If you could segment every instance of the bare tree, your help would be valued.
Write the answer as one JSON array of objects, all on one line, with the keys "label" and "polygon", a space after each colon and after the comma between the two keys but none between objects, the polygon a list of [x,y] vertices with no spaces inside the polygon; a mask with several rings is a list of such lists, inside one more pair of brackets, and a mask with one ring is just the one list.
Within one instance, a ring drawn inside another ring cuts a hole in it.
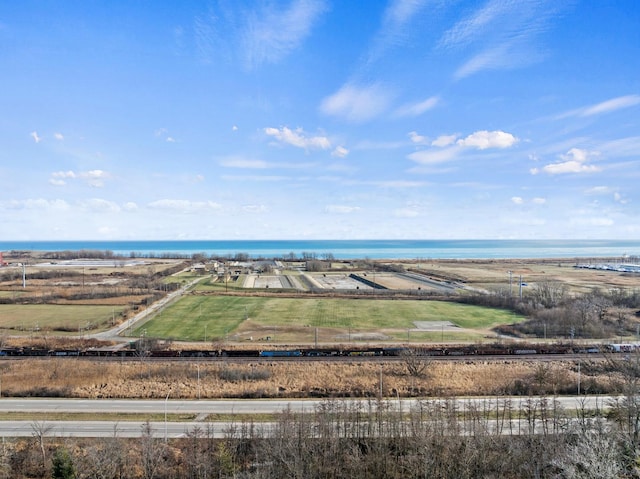
[{"label": "bare tree", "polygon": [[45,437],[48,435],[52,428],[52,426],[47,424],[43,421],[34,421],[31,425],[34,437],[37,441],[41,452],[42,458],[42,464],[44,470],[47,465],[46,456]]},{"label": "bare tree", "polygon": [[423,377],[427,371],[430,361],[424,356],[419,355],[414,349],[405,349],[402,353],[403,362],[409,375],[413,377]]},{"label": "bare tree", "polygon": [[142,426],[142,433],[140,441],[140,458],[144,479],[154,479],[161,465],[164,447],[164,443],[155,438],[150,424],[148,421]]},{"label": "bare tree", "polygon": [[539,304],[546,308],[550,308],[558,306],[565,298],[568,291],[567,285],[557,281],[545,280],[534,284],[530,294],[536,304]]}]

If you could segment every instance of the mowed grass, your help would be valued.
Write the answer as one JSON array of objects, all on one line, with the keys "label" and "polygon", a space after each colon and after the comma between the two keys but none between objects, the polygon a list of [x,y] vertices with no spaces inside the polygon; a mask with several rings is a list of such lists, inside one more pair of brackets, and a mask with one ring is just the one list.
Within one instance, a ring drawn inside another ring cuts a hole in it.
[{"label": "mowed grass", "polygon": [[478,329],[490,328],[496,325],[515,322],[525,319],[507,311],[446,302],[417,300],[376,300],[354,299],[247,297],[225,296],[188,296],[175,303],[136,329],[133,334],[138,335],[143,332],[150,337],[203,341],[206,333],[207,339],[223,338],[232,333],[248,318],[253,326],[265,328],[279,327],[350,328],[363,331],[396,330],[405,331],[415,327],[414,321],[450,321],[461,328]]},{"label": "mowed grass", "polygon": [[36,328],[43,330],[69,329],[76,331],[80,328],[85,328],[90,324],[92,329],[102,325],[110,325],[114,314],[117,318],[125,306],[95,305],[20,305],[0,304],[0,329],[25,330],[32,330]]}]

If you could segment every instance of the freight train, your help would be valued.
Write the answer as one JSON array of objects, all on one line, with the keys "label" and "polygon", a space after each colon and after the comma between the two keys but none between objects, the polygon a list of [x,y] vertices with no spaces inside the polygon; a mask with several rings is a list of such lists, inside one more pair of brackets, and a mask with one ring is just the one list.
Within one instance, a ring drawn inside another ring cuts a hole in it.
[{"label": "freight train", "polygon": [[503,356],[583,354],[640,352],[640,343],[609,344],[581,346],[573,344],[531,344],[520,343],[511,345],[505,344],[455,345],[440,346],[430,345],[398,347],[337,347],[281,349],[226,349],[208,350],[172,349],[142,350],[133,343],[126,348],[51,349],[33,348],[29,347],[0,349],[0,356],[11,357],[135,357],[162,358],[260,358],[271,359],[312,357],[316,358],[349,357],[395,357],[407,355],[416,356]]}]

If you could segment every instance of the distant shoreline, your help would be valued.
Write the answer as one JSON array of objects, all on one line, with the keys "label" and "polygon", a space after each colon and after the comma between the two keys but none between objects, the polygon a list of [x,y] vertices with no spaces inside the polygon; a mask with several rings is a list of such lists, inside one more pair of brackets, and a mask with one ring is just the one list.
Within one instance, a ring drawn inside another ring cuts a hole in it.
[{"label": "distant shoreline", "polygon": [[531,259],[566,260],[592,258],[626,259],[640,257],[640,240],[179,240],[175,241],[0,241],[0,251],[8,255],[11,251],[50,252],[77,251],[103,251],[119,257],[187,257],[200,254],[212,257],[229,258],[239,257],[251,259],[260,258],[360,260],[414,260],[418,261],[441,260],[505,260]]}]

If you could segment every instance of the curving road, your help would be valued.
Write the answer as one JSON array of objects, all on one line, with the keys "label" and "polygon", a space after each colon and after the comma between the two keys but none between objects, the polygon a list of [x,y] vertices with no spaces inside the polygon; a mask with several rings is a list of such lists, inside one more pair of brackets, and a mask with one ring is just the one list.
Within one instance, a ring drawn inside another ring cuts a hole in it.
[{"label": "curving road", "polygon": [[170,293],[139,313],[113,328],[102,332],[89,335],[82,337],[86,337],[108,341],[116,341],[125,342],[130,340],[130,338],[119,336],[135,324],[146,319],[182,296],[191,288],[199,282],[209,277],[203,276],[188,283],[177,290]]}]

